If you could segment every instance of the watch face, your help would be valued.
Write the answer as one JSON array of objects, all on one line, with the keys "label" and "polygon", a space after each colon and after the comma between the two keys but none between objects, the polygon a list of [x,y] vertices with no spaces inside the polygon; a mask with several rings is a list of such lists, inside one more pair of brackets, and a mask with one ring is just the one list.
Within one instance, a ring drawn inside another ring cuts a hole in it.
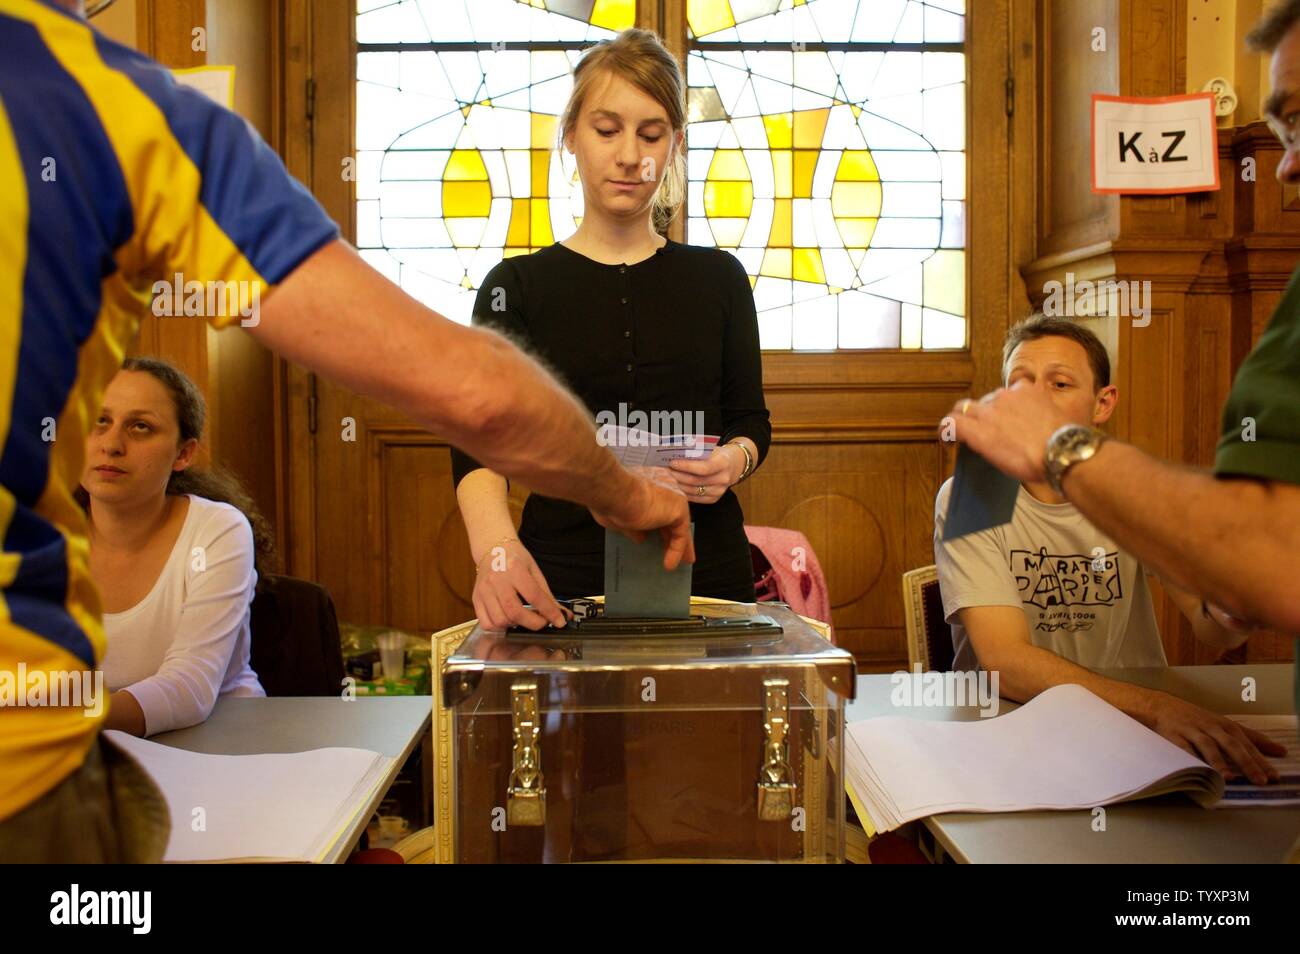
[{"label": "watch face", "polygon": [[1076,450],[1090,443],[1096,433],[1091,429],[1081,425],[1069,425],[1060,432],[1057,440],[1059,449],[1067,452]]},{"label": "watch face", "polygon": [[1064,443],[1064,449],[1069,453],[1076,453],[1089,444],[1092,438],[1092,433],[1089,429],[1082,427],[1076,427],[1067,434]]},{"label": "watch face", "polygon": [[1049,480],[1057,492],[1062,492],[1058,481],[1069,467],[1078,462],[1091,456],[1104,437],[1098,430],[1081,425],[1066,425],[1054,433],[1048,444],[1045,463]]}]

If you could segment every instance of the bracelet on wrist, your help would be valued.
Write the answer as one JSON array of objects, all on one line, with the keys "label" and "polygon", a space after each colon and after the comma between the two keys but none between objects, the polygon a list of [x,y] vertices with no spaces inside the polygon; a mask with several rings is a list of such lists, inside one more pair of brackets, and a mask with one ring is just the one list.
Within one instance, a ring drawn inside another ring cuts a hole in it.
[{"label": "bracelet on wrist", "polygon": [[739,448],[744,456],[745,462],[742,472],[735,482],[735,484],[742,482],[752,473],[754,465],[754,460],[747,446],[739,440],[728,441],[728,446],[735,446]]}]

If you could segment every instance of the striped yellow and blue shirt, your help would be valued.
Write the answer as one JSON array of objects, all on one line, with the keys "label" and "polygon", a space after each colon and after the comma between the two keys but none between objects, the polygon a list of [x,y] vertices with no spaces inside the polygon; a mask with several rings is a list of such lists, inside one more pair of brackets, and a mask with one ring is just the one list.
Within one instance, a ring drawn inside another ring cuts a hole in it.
[{"label": "striped yellow and blue shirt", "polygon": [[[0,534],[0,820],[13,815],[59,783],[80,765],[102,721],[79,706],[39,704],[32,672],[80,674],[96,668],[105,651],[99,600],[88,574],[84,517],[72,496],[82,473],[85,438],[98,413],[103,392],[135,335],[156,281],[245,282],[267,294],[308,256],[338,236],[338,229],[247,122],[193,90],[176,85],[168,71],[43,0],[0,0]],[[219,326],[240,318],[237,313],[208,319]]]}]

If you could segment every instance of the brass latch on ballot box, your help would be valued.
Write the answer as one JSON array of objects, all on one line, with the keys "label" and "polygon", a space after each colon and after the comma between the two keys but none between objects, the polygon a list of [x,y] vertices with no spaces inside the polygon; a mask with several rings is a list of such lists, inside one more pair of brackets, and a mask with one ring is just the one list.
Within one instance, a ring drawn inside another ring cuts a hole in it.
[{"label": "brass latch on ballot box", "polygon": [[793,813],[796,789],[788,758],[789,702],[789,680],[781,678],[764,679],[763,723],[765,738],[763,759],[757,790],[757,808],[760,821],[778,821],[788,819]]},{"label": "brass latch on ballot box", "polygon": [[545,799],[546,793],[541,765],[538,687],[536,682],[519,682],[511,686],[513,734],[513,765],[507,793],[507,826],[542,826],[545,822]]}]

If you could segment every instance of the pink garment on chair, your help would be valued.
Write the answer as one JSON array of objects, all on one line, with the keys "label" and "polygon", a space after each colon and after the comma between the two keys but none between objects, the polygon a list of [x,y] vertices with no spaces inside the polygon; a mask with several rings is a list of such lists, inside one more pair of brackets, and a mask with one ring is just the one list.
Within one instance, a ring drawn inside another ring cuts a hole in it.
[{"label": "pink garment on chair", "polygon": [[[786,603],[798,614],[831,624],[831,608],[827,584],[819,563],[807,538],[801,532],[782,528],[745,526],[745,531],[749,542],[760,550],[771,566],[771,574],[776,585],[776,594],[758,592],[758,599],[779,600]],[[834,633],[832,628],[830,636],[833,644]]]}]

